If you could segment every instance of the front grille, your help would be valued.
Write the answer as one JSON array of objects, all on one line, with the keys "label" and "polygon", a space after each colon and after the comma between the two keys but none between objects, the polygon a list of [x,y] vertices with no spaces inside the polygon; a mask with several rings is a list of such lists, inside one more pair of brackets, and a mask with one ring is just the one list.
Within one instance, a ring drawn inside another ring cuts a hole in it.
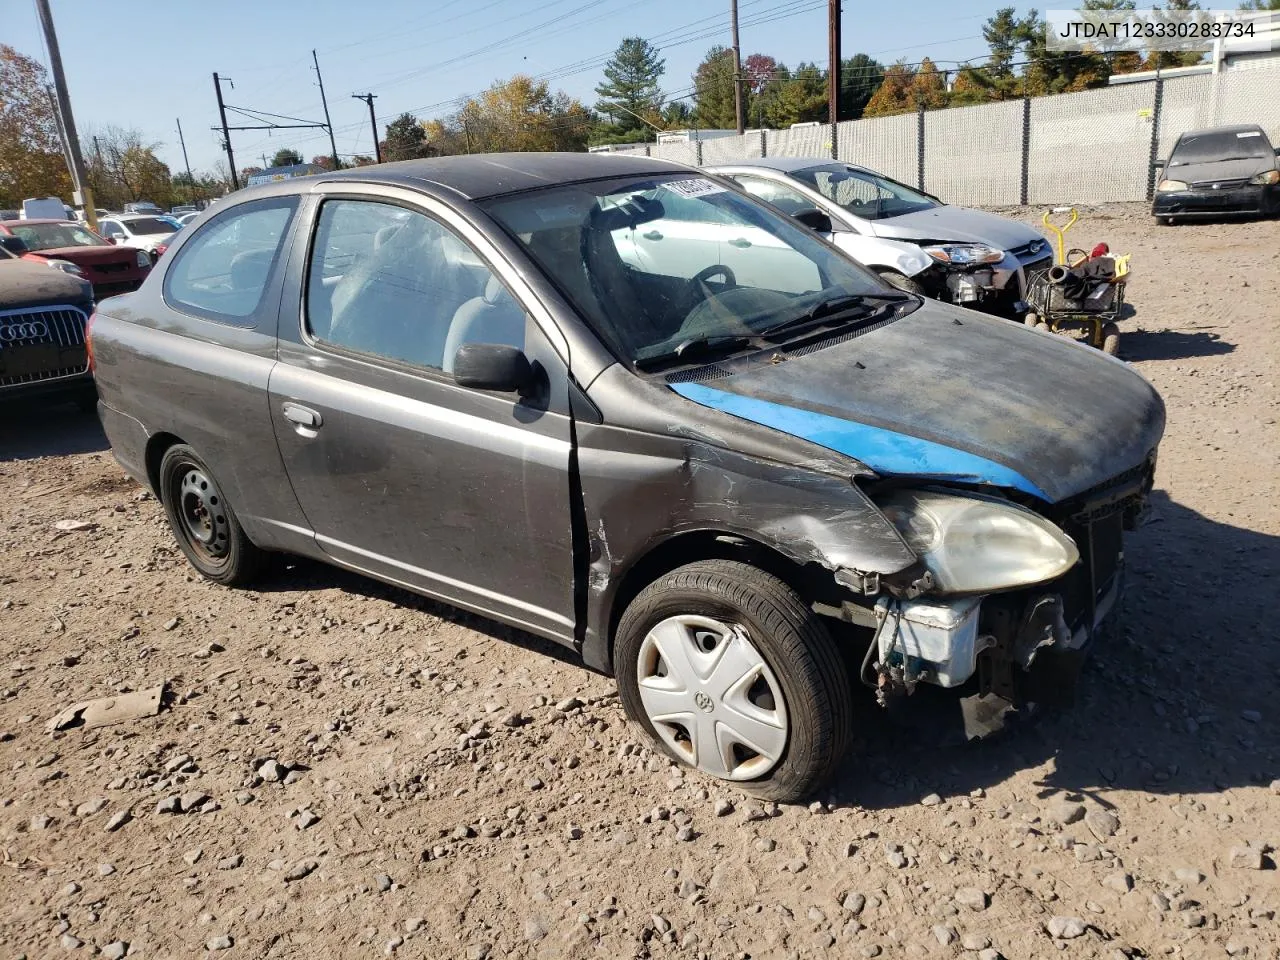
[{"label": "front grille", "polygon": [[91,265],[91,270],[98,273],[109,274],[127,272],[134,264],[126,262],[120,262],[118,263],[97,263]]},{"label": "front grille", "polygon": [[1208,188],[1212,189],[1215,185],[1221,189],[1227,189],[1245,185],[1248,183],[1248,178],[1234,178],[1236,179],[1194,181],[1190,184],[1194,188]]},{"label": "front grille", "polygon": [[1038,257],[1042,254],[1048,254],[1050,249],[1048,241],[1039,240],[1027,243],[1016,247],[1010,248],[1009,252],[1020,260],[1027,257]]},{"label": "front grille", "polygon": [[83,374],[87,369],[87,356],[85,348],[85,332],[86,317],[84,311],[69,305],[56,305],[47,307],[0,311],[0,386],[9,386]]}]

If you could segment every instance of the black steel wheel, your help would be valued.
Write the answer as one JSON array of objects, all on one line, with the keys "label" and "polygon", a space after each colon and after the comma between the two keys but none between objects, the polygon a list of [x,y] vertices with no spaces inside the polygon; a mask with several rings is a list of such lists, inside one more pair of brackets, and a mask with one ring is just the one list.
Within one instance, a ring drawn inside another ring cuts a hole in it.
[{"label": "black steel wheel", "polygon": [[246,584],[260,572],[265,555],[245,535],[230,505],[225,499],[210,470],[190,446],[179,444],[167,450],[160,464],[160,493],[168,521],[179,546],[194,568],[209,580],[230,586]]}]

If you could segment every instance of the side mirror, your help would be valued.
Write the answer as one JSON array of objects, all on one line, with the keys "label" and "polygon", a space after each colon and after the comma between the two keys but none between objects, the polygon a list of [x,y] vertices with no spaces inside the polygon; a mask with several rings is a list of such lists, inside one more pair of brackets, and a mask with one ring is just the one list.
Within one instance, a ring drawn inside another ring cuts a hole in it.
[{"label": "side mirror", "polygon": [[1166,161],[1157,159],[1152,164],[1153,169],[1159,170],[1166,166]]},{"label": "side mirror", "polygon": [[825,234],[833,232],[833,225],[830,217],[824,212],[815,208],[804,208],[792,214],[793,218],[805,226],[817,232]]},{"label": "side mirror", "polygon": [[506,344],[482,343],[467,343],[459,348],[454,358],[453,375],[456,382],[461,386],[477,389],[504,392],[519,392],[528,387],[533,382],[533,369],[525,354],[517,348]]},{"label": "side mirror", "polygon": [[21,256],[27,253],[29,249],[26,243],[21,237],[10,235],[0,236],[0,243],[6,251],[17,256]]}]

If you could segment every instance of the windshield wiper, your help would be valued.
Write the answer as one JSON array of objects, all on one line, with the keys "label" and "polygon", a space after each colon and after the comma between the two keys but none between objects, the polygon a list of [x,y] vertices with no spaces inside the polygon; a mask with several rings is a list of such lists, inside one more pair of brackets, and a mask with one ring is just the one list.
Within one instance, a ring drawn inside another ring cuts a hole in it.
[{"label": "windshield wiper", "polygon": [[759,336],[769,337],[784,333],[790,333],[807,328],[834,324],[848,319],[846,315],[855,310],[864,315],[870,312],[868,308],[870,302],[894,303],[905,302],[913,298],[905,292],[885,292],[848,295],[826,298],[817,302],[805,313],[771,325],[760,331]]},{"label": "windshield wiper", "polygon": [[676,362],[691,362],[695,360],[735,352],[755,343],[758,338],[754,336],[733,334],[729,335],[701,335],[685,339],[671,350],[635,361],[638,369],[650,369]]}]

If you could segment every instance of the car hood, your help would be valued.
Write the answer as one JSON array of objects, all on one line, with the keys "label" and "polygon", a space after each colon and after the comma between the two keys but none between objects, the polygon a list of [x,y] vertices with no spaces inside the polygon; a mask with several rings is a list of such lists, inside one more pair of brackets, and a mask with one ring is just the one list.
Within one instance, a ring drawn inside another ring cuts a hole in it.
[{"label": "car hood", "polygon": [[973,242],[992,244],[1004,250],[1015,248],[1043,238],[1037,231],[1026,225],[986,212],[950,206],[942,206],[870,222],[870,226],[877,236],[897,239]]},{"label": "car hood", "polygon": [[92,289],[87,281],[57,269],[52,269],[46,264],[27,261],[2,261],[0,265],[0,310],[7,310],[60,304],[85,305],[92,300]]},{"label": "car hood", "polygon": [[1276,167],[1276,159],[1263,157],[1244,158],[1192,163],[1169,166],[1163,173],[1164,178],[1182,181],[1190,184],[1196,182],[1247,179]]},{"label": "car hood", "polygon": [[726,378],[672,384],[672,389],[690,400],[781,431],[857,459],[882,475],[902,475],[1017,489],[1052,503],[1068,499],[1143,463],[1152,454],[1164,431],[1164,403],[1150,383],[1122,362],[1056,335],[1032,330],[1001,319],[927,301],[919,310],[861,335],[780,363],[758,362]]},{"label": "car hood", "polygon": [[70,261],[79,265],[92,264],[106,264],[120,262],[136,263],[136,254],[124,247],[113,245],[101,246],[75,246],[60,248],[50,248],[31,252],[37,256],[48,259],[58,259]]}]

